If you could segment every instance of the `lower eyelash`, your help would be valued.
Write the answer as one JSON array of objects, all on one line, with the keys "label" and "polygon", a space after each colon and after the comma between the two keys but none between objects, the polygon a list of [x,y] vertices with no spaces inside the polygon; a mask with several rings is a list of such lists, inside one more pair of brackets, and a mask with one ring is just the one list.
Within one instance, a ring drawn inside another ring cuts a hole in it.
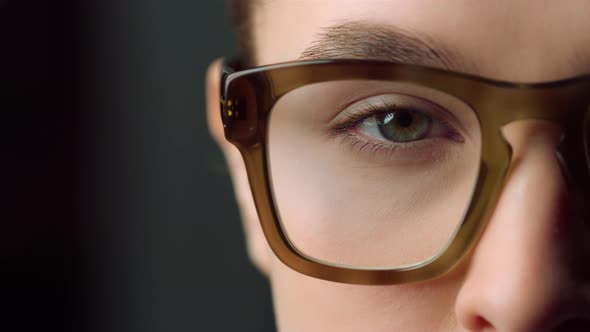
[{"label": "lower eyelash", "polygon": [[390,153],[402,149],[407,149],[408,145],[412,145],[412,143],[396,144],[392,143],[378,142],[372,142],[367,139],[362,138],[360,135],[348,131],[342,135],[343,136],[336,138],[340,140],[340,143],[344,143],[349,144],[350,147],[360,152],[369,152],[373,154],[385,152]]},{"label": "lower eyelash", "polygon": [[380,142],[366,138],[360,133],[356,133],[350,129],[332,129],[328,135],[329,140],[337,144],[342,144],[344,148],[349,149],[354,152],[363,154],[370,160],[374,160],[382,166],[384,165],[379,163],[399,162],[417,164],[428,162],[428,163],[442,161],[449,157],[447,149],[436,144],[438,142],[443,144],[444,138],[436,138],[412,142],[407,142],[398,144],[386,142]]}]

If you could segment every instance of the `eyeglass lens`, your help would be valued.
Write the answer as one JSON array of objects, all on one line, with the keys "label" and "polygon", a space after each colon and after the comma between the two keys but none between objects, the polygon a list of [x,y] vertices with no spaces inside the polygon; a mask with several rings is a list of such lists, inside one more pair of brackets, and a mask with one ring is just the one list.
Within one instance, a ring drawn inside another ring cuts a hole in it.
[{"label": "eyeglass lens", "polygon": [[419,263],[438,254],[451,240],[470,204],[478,175],[481,156],[481,139],[480,124],[474,111],[465,103],[450,95],[425,87],[402,82],[362,80],[319,82],[290,91],[276,103],[270,114],[268,129],[267,154],[272,190],[282,229],[293,246],[306,256],[325,263],[357,267],[394,268]]}]

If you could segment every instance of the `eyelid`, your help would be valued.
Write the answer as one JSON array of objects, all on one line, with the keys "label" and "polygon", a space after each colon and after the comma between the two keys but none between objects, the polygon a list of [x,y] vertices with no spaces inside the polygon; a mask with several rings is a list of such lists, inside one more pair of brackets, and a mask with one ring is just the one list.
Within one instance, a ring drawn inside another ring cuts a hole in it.
[{"label": "eyelid", "polygon": [[347,122],[358,122],[375,115],[386,113],[393,108],[408,109],[418,111],[440,121],[444,122],[457,123],[456,119],[450,112],[439,106],[427,100],[417,97],[401,94],[393,94],[389,93],[365,98],[352,104],[341,112],[333,119],[337,122],[336,127]]},{"label": "eyelid", "polygon": [[336,127],[347,121],[345,115],[352,115],[354,110],[362,110],[362,104],[378,98],[385,98],[389,100],[399,98],[424,102],[437,111],[434,115],[452,125],[456,132],[462,135],[465,140],[474,143],[479,142],[480,132],[478,117],[470,105],[458,97],[426,86],[409,82],[377,81],[364,81],[345,81],[334,84],[334,90],[328,91],[332,95],[338,95],[337,101],[330,108],[329,116],[324,119],[326,133],[333,131]]},{"label": "eyelid", "polygon": [[[405,141],[397,141],[384,137],[381,132],[375,135],[375,133],[371,134],[365,129],[375,130],[378,123],[376,117],[380,113],[376,113],[373,115],[369,115],[364,118],[364,120],[359,121],[353,126],[348,128],[348,130],[352,130],[357,132],[361,135],[367,136],[388,143],[386,144],[405,145],[412,143],[417,143],[424,140],[439,138],[444,138],[452,140],[459,143],[463,143],[464,139],[462,135],[449,124],[446,122],[423,113],[427,117],[429,118],[429,127],[427,132],[422,136],[418,138]],[[361,129],[364,125],[368,125],[370,127]],[[418,111],[411,111],[409,112],[422,113]],[[391,111],[387,114],[392,114]]]}]

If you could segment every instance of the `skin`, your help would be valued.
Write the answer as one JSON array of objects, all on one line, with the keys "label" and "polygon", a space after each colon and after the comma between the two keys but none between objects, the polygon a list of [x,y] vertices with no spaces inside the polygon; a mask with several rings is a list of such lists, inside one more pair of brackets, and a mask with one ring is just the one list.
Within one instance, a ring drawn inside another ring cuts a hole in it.
[{"label": "skin", "polygon": [[[557,129],[545,123],[527,121],[511,124],[503,130],[515,152],[510,173],[488,226],[476,247],[463,262],[450,273],[438,279],[414,284],[386,286],[360,286],[335,283],[311,278],[287,268],[272,254],[262,234],[252,200],[243,163],[236,149],[224,140],[218,110],[219,63],[215,62],[208,73],[208,115],[212,134],[224,152],[231,170],[238,201],[242,212],[250,257],[271,282],[279,331],[562,331],[590,331],[590,281],[577,268],[587,260],[589,251],[582,245],[589,240],[578,223],[569,217],[571,199],[554,152],[559,137]],[[255,47],[258,65],[296,60],[313,42],[324,28],[347,20],[397,26],[451,46],[472,64],[463,71],[496,79],[524,82],[556,80],[588,72],[590,60],[590,1],[569,2],[509,0],[478,2],[458,0],[441,1],[351,0],[278,0],[265,2],[255,8],[254,24]]]}]

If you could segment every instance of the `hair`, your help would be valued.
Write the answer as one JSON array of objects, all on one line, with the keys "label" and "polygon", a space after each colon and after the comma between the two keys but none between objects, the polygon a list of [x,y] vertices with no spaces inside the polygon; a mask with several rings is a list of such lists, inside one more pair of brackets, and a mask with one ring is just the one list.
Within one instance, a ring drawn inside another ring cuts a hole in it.
[{"label": "hair", "polygon": [[233,22],[236,34],[239,62],[241,67],[253,67],[256,63],[254,47],[254,40],[252,28],[252,15],[253,0],[230,0],[230,7],[231,9]]}]

